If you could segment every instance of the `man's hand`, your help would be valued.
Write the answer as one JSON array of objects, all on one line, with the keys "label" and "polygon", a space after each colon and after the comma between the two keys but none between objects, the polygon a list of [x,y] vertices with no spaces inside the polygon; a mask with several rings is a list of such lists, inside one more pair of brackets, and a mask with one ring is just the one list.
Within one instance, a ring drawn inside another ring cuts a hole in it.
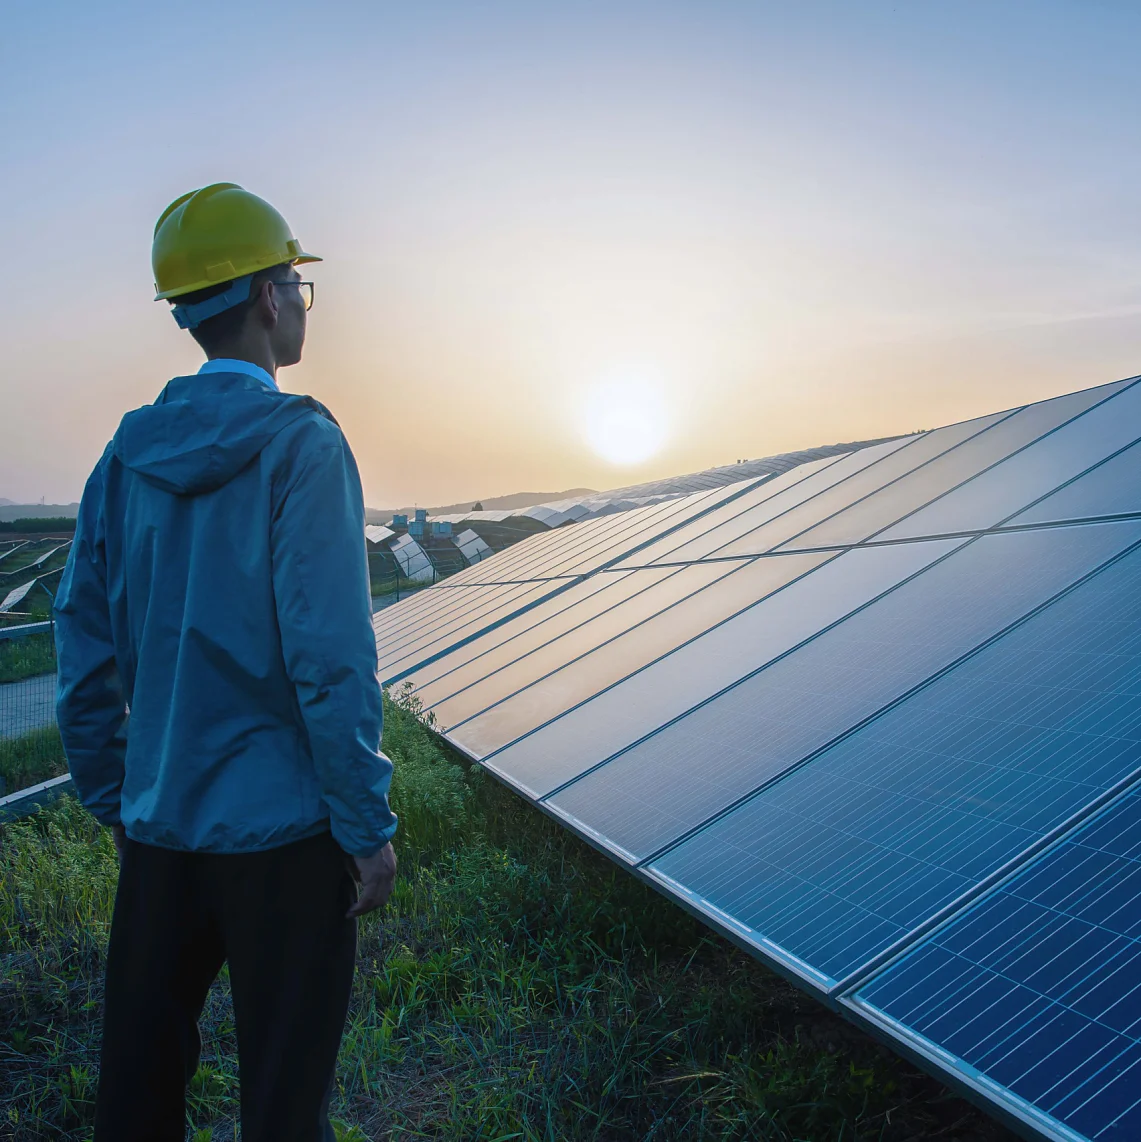
[{"label": "man's hand", "polygon": [[346,918],[354,918],[384,906],[393,889],[396,872],[396,857],[392,846],[390,842],[372,856],[351,858],[356,870],[356,879],[362,884],[358,900],[346,914]]},{"label": "man's hand", "polygon": [[122,864],[127,850],[127,838],[124,826],[121,824],[111,826],[112,837],[120,865]]}]

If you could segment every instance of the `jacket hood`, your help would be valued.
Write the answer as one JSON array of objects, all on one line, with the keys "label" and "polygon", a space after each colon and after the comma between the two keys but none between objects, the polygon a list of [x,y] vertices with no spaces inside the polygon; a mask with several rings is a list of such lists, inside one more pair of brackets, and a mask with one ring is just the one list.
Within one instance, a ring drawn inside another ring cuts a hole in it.
[{"label": "jacket hood", "polygon": [[253,377],[239,373],[211,373],[176,377],[168,383],[154,403],[125,414],[112,442],[113,454],[128,468],[161,489],[180,495],[195,495],[219,489],[252,462],[277,434],[303,416],[314,411],[328,415],[320,404],[308,397],[278,393]]}]

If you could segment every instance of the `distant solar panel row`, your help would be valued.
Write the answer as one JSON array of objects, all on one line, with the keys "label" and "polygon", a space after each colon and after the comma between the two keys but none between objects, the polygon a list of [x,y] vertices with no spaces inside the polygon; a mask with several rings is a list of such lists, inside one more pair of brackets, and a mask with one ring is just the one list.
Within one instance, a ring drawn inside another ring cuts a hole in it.
[{"label": "distant solar panel row", "polygon": [[1124,381],[807,464],[781,474],[538,535],[385,612],[376,625],[382,678],[407,683],[449,741],[579,833],[784,972],[1042,1138],[1141,1138],[1141,909],[1141,384]]}]

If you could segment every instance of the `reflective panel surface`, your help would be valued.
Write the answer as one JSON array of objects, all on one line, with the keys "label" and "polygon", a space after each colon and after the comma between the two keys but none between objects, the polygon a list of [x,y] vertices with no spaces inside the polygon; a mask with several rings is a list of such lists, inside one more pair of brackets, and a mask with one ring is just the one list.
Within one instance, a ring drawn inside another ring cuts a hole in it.
[{"label": "reflective panel surface", "polygon": [[1061,427],[940,498],[878,535],[876,539],[895,539],[976,530],[994,526],[1141,436],[1141,385],[1120,383],[1091,392],[1109,391],[1112,395]]},{"label": "reflective panel surface", "polygon": [[1132,1142],[1141,1137],[1141,795],[1135,792],[1121,798],[1097,818],[863,988],[858,1000],[910,1029],[1067,1126],[1092,1139]]},{"label": "reflective panel surface", "polygon": [[1141,443],[1130,447],[1048,496],[1037,504],[1013,517],[1009,524],[1017,525],[1076,519],[1141,511]]},{"label": "reflective panel surface", "polygon": [[1107,394],[1094,389],[1045,401],[1021,409],[995,423],[985,432],[974,436],[860,502],[798,535],[786,546],[800,548],[825,545],[855,543],[866,539],[1079,414]]},{"label": "reflective panel surface", "polygon": [[1141,538],[1141,523],[994,534],[970,543],[811,641],[571,785],[552,798],[551,803],[632,860],[643,859],[854,726]]},{"label": "reflective panel surface", "polygon": [[716,555],[735,555],[764,552],[779,547],[813,526],[854,505],[858,507],[876,492],[922,470],[932,460],[1005,422],[1010,413],[1001,413],[934,430],[914,438],[907,447],[891,454],[875,465],[871,465],[761,527],[712,552]]},{"label": "reflective panel surface", "polygon": [[1141,766],[1141,551],[1132,551],[985,648],[657,860],[652,868],[833,981],[847,976]]},{"label": "reflective panel surface", "polygon": [[[519,784],[543,794],[642,738],[837,620],[956,547],[963,541],[941,541],[853,552],[838,557],[813,552],[767,558],[753,564],[762,580],[752,597],[764,600],[682,646],[665,618],[654,633],[660,638],[653,649],[665,656],[640,670],[647,661],[641,639],[626,647],[620,639],[587,658],[565,686],[561,671],[460,728],[451,736],[463,750],[482,747],[485,753],[514,740],[514,744],[486,763]],[[619,659],[616,669],[607,668],[601,677],[626,679],[604,691],[591,665],[606,665],[613,655]],[[703,593],[706,606],[716,604],[718,594],[734,582],[730,578],[719,589]],[[565,710],[565,714],[548,725],[543,723]]]}]

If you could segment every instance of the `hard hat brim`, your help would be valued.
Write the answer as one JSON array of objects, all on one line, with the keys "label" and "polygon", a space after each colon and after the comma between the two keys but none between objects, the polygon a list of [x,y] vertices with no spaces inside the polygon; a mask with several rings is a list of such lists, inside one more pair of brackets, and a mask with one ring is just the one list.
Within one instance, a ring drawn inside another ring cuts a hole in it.
[{"label": "hard hat brim", "polygon": [[[222,284],[218,279],[209,279],[165,291],[157,292],[154,299],[155,301],[172,299],[193,292]],[[303,252],[292,258],[284,259],[280,262],[269,262],[264,266],[256,269],[267,269],[274,265],[282,264],[297,265],[324,261],[322,257]],[[239,277],[257,270],[245,270]]]}]

